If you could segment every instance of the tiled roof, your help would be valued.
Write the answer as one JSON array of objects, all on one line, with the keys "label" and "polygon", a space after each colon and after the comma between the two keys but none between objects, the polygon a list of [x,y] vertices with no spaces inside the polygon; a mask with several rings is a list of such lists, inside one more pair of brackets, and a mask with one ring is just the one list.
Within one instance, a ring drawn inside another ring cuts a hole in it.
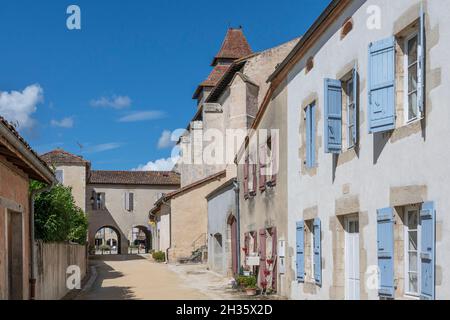
[{"label": "tiled roof", "polygon": [[[45,161],[41,158],[39,156],[18,132],[14,126],[10,124],[7,120],[0,116],[0,125],[2,125],[15,136],[26,149],[30,152],[31,152],[32,156],[36,157],[36,160],[41,163],[44,167],[41,169],[45,170],[48,170],[53,176],[53,174],[51,170]],[[34,174],[32,169],[29,173],[30,173],[32,178],[37,179],[39,178],[39,176]]]},{"label": "tiled roof", "polygon": [[46,162],[53,165],[56,164],[86,164],[89,162],[80,156],[79,156],[72,154],[61,149],[57,149],[52,151],[51,151],[42,155],[41,158]]},{"label": "tiled roof", "polygon": [[99,171],[93,170],[90,177],[89,182],[91,184],[114,184],[137,185],[180,185],[180,177],[177,173],[170,171]]},{"label": "tiled roof", "polygon": [[237,59],[252,53],[252,49],[251,49],[243,32],[241,28],[233,29],[235,28],[229,28],[223,42],[220,51],[216,55],[213,60],[212,65],[216,65],[218,59]]},{"label": "tiled roof", "polygon": [[201,83],[200,86],[207,86],[214,87],[226,72],[229,69],[230,65],[216,65],[209,75],[206,80]]},{"label": "tiled roof", "polygon": [[[229,68],[232,62],[237,59],[250,55],[252,51],[245,37],[241,28],[235,29],[229,28],[222,44],[221,48],[214,58],[212,64],[214,68],[209,75],[206,80],[201,83],[196,89],[193,96],[193,99],[197,99],[204,87],[214,87],[219,81]],[[219,60],[226,60],[225,63],[219,63]]]}]

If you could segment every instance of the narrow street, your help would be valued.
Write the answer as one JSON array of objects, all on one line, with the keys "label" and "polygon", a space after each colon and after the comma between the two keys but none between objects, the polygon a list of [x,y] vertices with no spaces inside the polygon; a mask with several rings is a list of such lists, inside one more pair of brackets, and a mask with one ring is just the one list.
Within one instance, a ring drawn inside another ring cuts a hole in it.
[{"label": "narrow street", "polygon": [[90,265],[95,267],[96,273],[95,282],[77,295],[76,300],[110,300],[147,299],[178,300],[185,299],[194,300],[217,299],[239,299],[229,287],[229,279],[225,279],[207,270],[204,265],[183,265],[179,266],[156,263],[144,255],[107,255],[90,258]]}]

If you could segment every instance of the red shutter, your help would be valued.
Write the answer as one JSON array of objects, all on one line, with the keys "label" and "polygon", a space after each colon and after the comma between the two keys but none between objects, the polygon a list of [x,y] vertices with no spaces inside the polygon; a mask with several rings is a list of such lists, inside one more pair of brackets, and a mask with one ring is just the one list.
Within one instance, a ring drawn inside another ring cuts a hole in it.
[{"label": "red shutter", "polygon": [[259,234],[260,241],[259,250],[260,261],[259,274],[259,283],[261,287],[261,288],[265,289],[267,287],[266,274],[265,276],[266,266],[266,230],[264,229],[260,229]]},{"label": "red shutter", "polygon": [[250,190],[250,193],[252,196],[256,195],[257,183],[257,171],[258,167],[256,163],[252,165],[252,180],[253,178],[252,190]]},{"label": "red shutter", "polygon": [[266,144],[262,144],[261,146],[260,144],[259,155],[259,188],[261,192],[265,190],[266,186],[266,174],[265,170],[266,166]]},{"label": "red shutter", "polygon": [[248,186],[249,170],[249,160],[248,155],[245,159],[244,170],[244,183],[243,181],[244,187],[244,198],[247,199],[248,197],[248,190],[249,184]]},{"label": "red shutter", "polygon": [[272,136],[271,142],[272,146],[271,155],[272,156],[271,163],[272,174],[271,181],[271,186],[275,186],[276,185],[278,169],[278,148],[279,144],[278,137],[278,133],[273,133]]},{"label": "red shutter", "polygon": [[278,259],[277,250],[277,232],[276,227],[273,227],[272,230],[272,258],[273,262],[272,277],[272,288],[275,292],[277,289],[277,257]]}]

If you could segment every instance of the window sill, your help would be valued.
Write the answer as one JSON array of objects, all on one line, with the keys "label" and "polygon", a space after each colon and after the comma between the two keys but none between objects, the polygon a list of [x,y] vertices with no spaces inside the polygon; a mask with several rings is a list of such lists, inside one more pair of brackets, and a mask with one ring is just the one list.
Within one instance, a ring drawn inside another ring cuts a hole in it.
[{"label": "window sill", "polygon": [[421,297],[410,294],[404,294],[404,296],[400,299],[403,300],[420,300],[420,298]]}]

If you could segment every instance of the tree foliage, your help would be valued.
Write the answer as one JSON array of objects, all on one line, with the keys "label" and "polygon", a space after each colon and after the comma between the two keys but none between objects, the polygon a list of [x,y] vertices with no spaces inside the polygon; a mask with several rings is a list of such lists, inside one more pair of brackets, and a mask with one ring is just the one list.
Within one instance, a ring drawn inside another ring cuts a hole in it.
[{"label": "tree foliage", "polygon": [[[57,242],[70,241],[85,245],[87,235],[88,223],[86,215],[80,208],[76,206],[71,192],[71,188],[58,184],[49,191],[38,194],[35,198],[35,235],[37,239],[41,239],[45,242]],[[36,181],[32,181],[29,189],[33,190],[42,189],[45,185]]]}]

